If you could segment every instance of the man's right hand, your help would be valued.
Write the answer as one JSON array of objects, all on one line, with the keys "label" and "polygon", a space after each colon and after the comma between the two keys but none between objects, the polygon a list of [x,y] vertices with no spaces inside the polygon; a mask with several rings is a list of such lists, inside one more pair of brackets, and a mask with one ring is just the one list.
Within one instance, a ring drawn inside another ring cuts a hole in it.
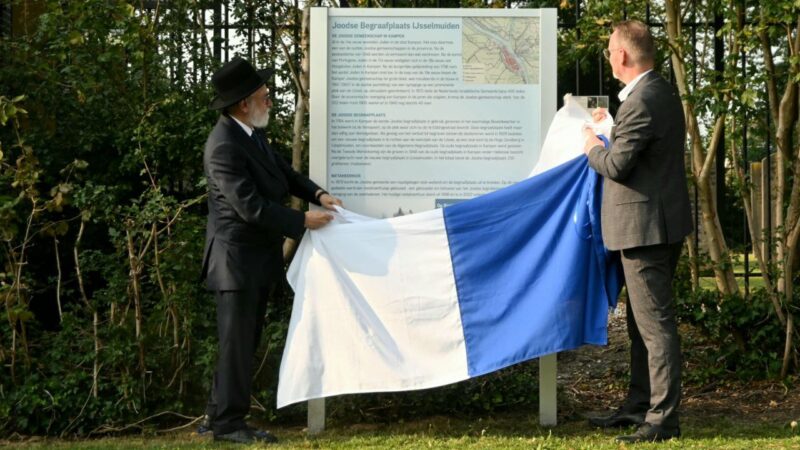
[{"label": "man's right hand", "polygon": [[332,215],[326,212],[320,211],[306,211],[305,214],[305,219],[304,226],[309,229],[315,230],[320,228],[328,224],[333,219]]}]

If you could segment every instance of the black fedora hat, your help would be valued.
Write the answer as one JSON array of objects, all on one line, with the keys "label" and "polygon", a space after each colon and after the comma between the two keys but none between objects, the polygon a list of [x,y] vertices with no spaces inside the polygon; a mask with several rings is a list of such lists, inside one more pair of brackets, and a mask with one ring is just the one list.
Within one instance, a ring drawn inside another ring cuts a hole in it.
[{"label": "black fedora hat", "polygon": [[247,97],[265,84],[268,79],[269,74],[269,70],[261,70],[257,71],[249,62],[244,59],[239,57],[235,57],[224,65],[212,75],[211,81],[216,93],[215,97],[208,108],[214,110],[218,110],[232,105]]}]

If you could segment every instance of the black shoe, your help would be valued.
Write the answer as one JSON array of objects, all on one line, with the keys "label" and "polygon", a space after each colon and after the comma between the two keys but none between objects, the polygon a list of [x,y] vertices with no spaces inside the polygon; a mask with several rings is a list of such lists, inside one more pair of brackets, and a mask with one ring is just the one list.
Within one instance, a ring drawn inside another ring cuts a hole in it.
[{"label": "black shoe", "polygon": [[[255,428],[248,425],[248,428],[253,434],[256,439],[262,442],[271,443],[277,443],[278,439],[273,435],[267,431],[263,430],[259,430]],[[210,417],[206,414],[202,418],[198,427],[197,432],[199,435],[203,435],[209,432],[213,431]]]},{"label": "black shoe", "polygon": [[214,434],[214,441],[221,441],[237,443],[246,444],[256,443],[257,441],[254,435],[251,430],[247,429],[241,429],[229,433],[223,434]]},{"label": "black shoe", "polygon": [[681,433],[679,427],[671,428],[667,428],[657,425],[652,425],[648,423],[644,423],[633,434],[615,437],[617,441],[625,443],[656,442],[680,437]]},{"label": "black shoe", "polygon": [[611,428],[634,425],[638,426],[644,424],[644,413],[638,414],[625,411],[621,408],[620,408],[609,416],[603,417],[590,418],[589,423],[595,427],[604,428]]},{"label": "black shoe", "polygon": [[262,430],[257,430],[249,427],[247,428],[234,431],[230,433],[222,434],[214,434],[214,441],[222,441],[246,444],[261,442],[264,443],[277,443],[278,439],[270,433]]},{"label": "black shoe", "polygon": [[278,441],[277,437],[265,430],[259,430],[251,427],[250,429],[254,436],[259,442],[270,443],[277,443]]}]

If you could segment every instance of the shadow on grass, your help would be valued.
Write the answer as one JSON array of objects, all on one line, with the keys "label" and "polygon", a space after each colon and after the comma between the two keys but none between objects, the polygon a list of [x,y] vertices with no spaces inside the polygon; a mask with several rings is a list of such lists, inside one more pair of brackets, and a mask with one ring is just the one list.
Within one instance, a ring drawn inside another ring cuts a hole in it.
[{"label": "shadow on grass", "polygon": [[[358,436],[365,437],[392,436],[424,436],[438,440],[455,439],[467,437],[479,438],[488,436],[529,439],[545,437],[567,439],[613,440],[617,436],[635,431],[635,427],[600,430],[589,425],[586,420],[576,419],[562,421],[555,427],[544,427],[538,424],[538,416],[534,414],[507,413],[471,419],[435,416],[413,421],[381,424],[356,424],[334,423],[318,437],[331,441],[348,440]],[[703,440],[717,438],[736,440],[748,440],[800,438],[797,430],[792,430],[787,423],[774,423],[759,421],[747,421],[735,418],[722,418],[684,417],[682,421],[683,440]]]}]

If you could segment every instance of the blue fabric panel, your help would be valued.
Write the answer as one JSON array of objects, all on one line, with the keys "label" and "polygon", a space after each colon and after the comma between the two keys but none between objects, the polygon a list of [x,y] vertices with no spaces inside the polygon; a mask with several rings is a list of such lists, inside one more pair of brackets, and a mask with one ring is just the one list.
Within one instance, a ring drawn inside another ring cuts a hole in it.
[{"label": "blue fabric panel", "polygon": [[575,348],[584,344],[605,344],[607,340],[607,322],[608,306],[620,291],[619,263],[603,248],[599,225],[599,176],[588,167],[586,156],[581,156],[553,169],[508,187],[444,209],[444,218],[448,236],[466,343],[469,375],[476,376],[546,354]]}]

